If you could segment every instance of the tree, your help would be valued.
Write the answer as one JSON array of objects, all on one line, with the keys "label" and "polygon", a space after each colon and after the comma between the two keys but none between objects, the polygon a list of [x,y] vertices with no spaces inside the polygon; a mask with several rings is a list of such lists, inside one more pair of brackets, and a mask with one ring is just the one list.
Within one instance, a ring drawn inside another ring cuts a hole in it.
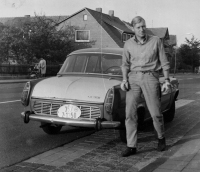
[{"label": "tree", "polygon": [[66,26],[63,28],[57,26],[60,21],[60,17],[54,18],[43,16],[39,16],[35,14],[35,17],[16,18],[8,23],[2,30],[0,34],[0,55],[2,55],[2,61],[6,61],[11,56],[16,59],[19,63],[24,64],[31,64],[37,62],[39,58],[43,57],[43,58],[47,60],[47,64],[61,64],[65,60],[67,55],[71,52],[77,49],[84,48],[90,48],[94,41],[87,43],[77,43],[73,40],[75,40],[75,31],[76,27],[72,26]]},{"label": "tree", "polygon": [[20,30],[18,28],[5,26],[2,29],[1,27],[0,38],[0,62],[3,62],[8,60],[10,56],[14,55],[12,53],[12,49],[18,40],[20,40],[21,35],[20,34]]},{"label": "tree", "polygon": [[192,69],[194,72],[195,67],[198,67],[200,64],[199,59],[200,61],[199,51],[200,45],[200,41],[198,40],[193,36],[190,40],[186,38],[186,44],[182,44],[178,50],[178,55],[177,53],[178,59],[180,64],[179,69]]},{"label": "tree", "polygon": [[0,52],[1,62],[7,61],[10,56],[14,58],[20,63],[27,64],[31,64],[36,61],[41,57],[45,58],[49,62],[58,63],[62,63],[66,57],[66,55],[73,51],[73,45],[69,34],[73,33],[70,31],[66,32],[67,29],[74,29],[70,27],[63,30],[57,30],[56,21],[52,19],[45,16],[37,16],[37,15],[33,18],[29,18],[29,20],[21,20],[23,19],[17,20],[15,18],[14,26],[9,25],[7,26],[1,27],[0,40]]}]

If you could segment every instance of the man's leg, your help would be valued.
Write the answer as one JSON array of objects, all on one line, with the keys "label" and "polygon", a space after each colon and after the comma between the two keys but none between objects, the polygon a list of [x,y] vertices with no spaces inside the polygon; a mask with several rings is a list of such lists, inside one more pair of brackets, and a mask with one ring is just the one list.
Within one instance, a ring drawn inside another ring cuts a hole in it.
[{"label": "man's leg", "polygon": [[146,101],[146,103],[150,113],[153,120],[154,127],[157,133],[159,141],[163,142],[164,144],[161,149],[163,150],[165,149],[164,136],[164,125],[163,116],[161,112],[161,108],[160,93],[160,84],[158,79],[158,75],[156,78],[153,74],[145,74],[142,83],[141,87]]},{"label": "man's leg", "polygon": [[127,139],[127,148],[122,154],[122,156],[128,156],[136,153],[137,139],[137,118],[137,106],[138,98],[140,97],[141,93],[141,89],[138,85],[130,83],[131,88],[126,94],[126,118],[125,123],[126,127]]}]

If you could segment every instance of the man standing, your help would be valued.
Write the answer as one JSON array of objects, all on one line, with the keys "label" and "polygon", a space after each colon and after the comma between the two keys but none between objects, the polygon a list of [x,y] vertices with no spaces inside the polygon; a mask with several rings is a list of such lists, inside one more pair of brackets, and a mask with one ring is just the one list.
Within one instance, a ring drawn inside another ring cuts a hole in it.
[{"label": "man standing", "polygon": [[158,137],[158,144],[157,151],[164,151],[166,147],[164,132],[163,115],[161,114],[160,89],[159,79],[159,75],[158,71],[162,68],[165,79],[165,83],[163,85],[162,90],[168,91],[170,86],[169,77],[169,62],[165,54],[164,48],[162,43],[160,39],[156,36],[147,35],[145,29],[146,31],[146,25],[145,21],[142,17],[138,16],[131,21],[135,35],[130,39],[125,42],[122,61],[122,68],[123,80],[121,84],[121,89],[126,91],[126,119],[125,121],[127,137],[127,146],[126,150],[122,152],[122,156],[125,157],[131,155],[136,154],[137,138],[137,105],[142,92],[143,93],[147,106],[153,120],[154,127],[157,133]]},{"label": "man standing", "polygon": [[45,77],[46,71],[46,60],[42,58],[40,58],[40,61],[38,65],[40,70],[41,77]]}]

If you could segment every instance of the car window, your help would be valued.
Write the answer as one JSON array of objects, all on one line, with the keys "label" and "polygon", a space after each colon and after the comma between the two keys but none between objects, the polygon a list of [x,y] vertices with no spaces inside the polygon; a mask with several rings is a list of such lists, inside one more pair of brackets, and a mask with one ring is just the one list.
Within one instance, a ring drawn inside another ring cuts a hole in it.
[{"label": "car window", "polygon": [[69,73],[73,72],[82,73],[96,73],[103,74],[116,75],[120,75],[122,74],[121,69],[122,57],[121,55],[107,54],[98,54],[94,53],[96,54],[81,54],[68,56],[60,70],[59,73]]},{"label": "car window", "polygon": [[101,72],[99,62],[99,56],[97,55],[91,55],[88,60],[87,69],[86,68],[86,73],[96,73]]},{"label": "car window", "polygon": [[103,56],[102,59],[102,67],[103,73],[107,74],[120,75],[122,74],[121,69],[121,67],[120,67],[122,63],[122,57],[119,55],[117,55],[107,54]]},{"label": "car window", "polygon": [[76,60],[73,70],[73,72],[84,72],[86,62],[87,58],[87,56],[79,55],[81,56],[77,56],[76,59]]},{"label": "car window", "polygon": [[76,72],[84,72],[85,67],[86,63],[87,57],[86,55],[74,55],[67,57],[67,58],[61,68],[59,72],[60,73]]},{"label": "car window", "polygon": [[67,57],[67,58],[61,68],[59,72],[59,73],[63,73],[72,72],[73,70],[76,59],[74,56],[71,56]]}]

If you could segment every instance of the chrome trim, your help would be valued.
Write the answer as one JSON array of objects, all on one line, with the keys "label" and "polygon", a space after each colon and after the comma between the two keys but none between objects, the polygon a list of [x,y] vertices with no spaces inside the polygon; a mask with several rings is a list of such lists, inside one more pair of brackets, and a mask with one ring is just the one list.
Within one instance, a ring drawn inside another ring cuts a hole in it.
[{"label": "chrome trim", "polygon": [[[79,119],[80,118],[76,119],[65,118],[55,117],[51,117],[44,115],[42,115],[30,114],[29,117],[30,120],[43,122],[48,123],[62,125],[64,125],[69,126],[67,125],[78,127],[83,127],[96,128],[96,120],[92,119],[93,120]],[[102,129],[111,128],[116,128],[120,126],[121,124],[120,122],[116,121],[105,121],[101,122],[101,127]],[[25,118],[25,112],[22,112],[21,115],[22,118]]]},{"label": "chrome trim", "polygon": [[103,76],[107,76],[114,77],[112,76],[117,77],[118,77],[122,78],[122,74],[120,75],[105,74],[101,73],[91,73],[77,72],[69,72],[65,73],[57,73],[57,77],[59,75],[60,78],[60,75],[71,75],[69,74],[74,75],[78,76],[77,75],[79,74],[80,75],[94,75]]},{"label": "chrome trim", "polygon": [[31,96],[31,99],[37,99],[44,100],[48,100],[55,101],[53,100],[58,101],[63,101],[65,104],[65,102],[69,102],[74,103],[72,102],[76,103],[75,102],[79,103],[90,104],[102,105],[105,103],[101,102],[95,102],[85,101],[81,101],[74,99],[66,99],[52,98],[45,98],[41,97]]},{"label": "chrome trim", "polygon": [[92,118],[96,119],[101,117],[101,112],[102,114],[100,107],[96,105],[92,104],[88,104],[75,102],[61,101],[52,100],[36,99],[32,99],[33,105],[32,103],[32,108],[35,114],[40,115],[42,114],[46,116],[53,117],[57,116],[57,110],[62,106],[65,104],[72,104],[76,106],[81,110],[81,114],[80,118],[86,119],[92,119]]},{"label": "chrome trim", "polygon": [[118,55],[122,56],[122,54],[112,53],[107,53],[103,51],[101,52],[81,52],[73,53],[73,52],[67,56],[69,56],[79,54],[98,54],[102,55],[103,54],[107,54]]}]

